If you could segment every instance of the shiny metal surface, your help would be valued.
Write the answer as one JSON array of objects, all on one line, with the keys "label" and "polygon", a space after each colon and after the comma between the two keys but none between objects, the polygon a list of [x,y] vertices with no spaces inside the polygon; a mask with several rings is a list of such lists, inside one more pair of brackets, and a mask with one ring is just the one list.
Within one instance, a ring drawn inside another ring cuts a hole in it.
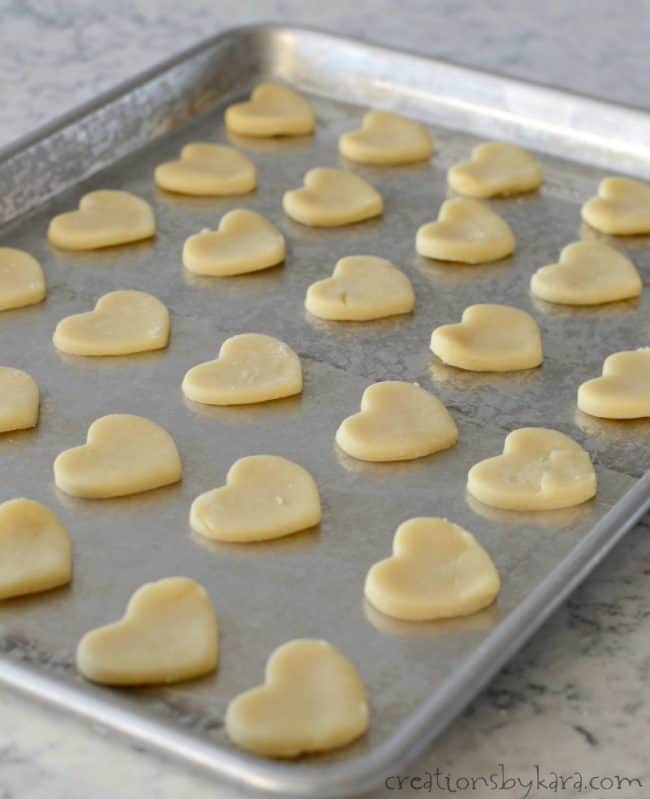
[{"label": "shiny metal surface", "polygon": [[[1,500],[23,495],[45,502],[57,511],[74,540],[75,574],[71,587],[0,605],[0,679],[244,784],[284,795],[349,796],[370,786],[427,745],[650,505],[648,465],[650,421],[619,423],[593,420],[575,411],[578,383],[598,373],[609,352],[650,344],[650,236],[616,240],[614,244],[635,259],[647,284],[641,299],[596,310],[560,308],[534,301],[526,291],[531,274],[573,240],[598,235],[580,225],[579,206],[609,171],[650,176],[650,120],[645,114],[309,31],[257,27],[233,32],[193,49],[3,154],[0,243],[32,252],[44,266],[50,292],[44,305],[0,314],[0,363],[25,368],[39,381],[43,399],[39,429],[0,437]],[[322,636],[341,648],[358,666],[368,688],[373,720],[367,737],[348,749],[294,764],[272,763],[249,757],[231,747],[221,726],[226,705],[234,695],[261,680],[266,657],[279,643],[301,636]],[[120,616],[131,593],[143,582],[175,574],[191,575],[209,589],[220,619],[223,655],[216,675],[170,688],[114,692],[85,683],[73,669],[75,644],[86,630]],[[389,552],[396,525],[414,515],[443,515],[470,529],[493,556],[504,580],[497,605],[468,619],[434,624],[405,624],[382,617],[363,602],[362,585],[368,566]],[[507,137],[539,151],[547,179],[540,193],[491,203],[512,225],[520,245],[514,256],[491,266],[465,267],[427,261],[413,254],[414,233],[446,196],[445,169],[485,136]],[[430,164],[387,169],[342,164],[373,182],[385,199],[384,218],[339,230],[310,230],[282,216],[280,198],[311,166],[339,166],[338,134],[356,125],[367,106],[391,107],[430,123],[439,150]],[[273,543],[245,546],[208,544],[189,532],[187,517],[193,497],[221,483],[234,459],[252,453],[281,453],[311,470],[321,490],[325,515],[319,529]],[[577,438],[595,458],[600,486],[596,501],[567,511],[539,514],[498,513],[465,497],[465,476],[472,463],[500,451],[507,431],[528,424],[552,426]],[[182,484],[135,497],[101,502],[74,500],[54,489],[51,464],[60,450],[81,442],[92,419],[110,412],[141,413],[164,425],[176,439],[186,469]],[[378,379],[412,379],[438,395],[452,411],[461,433],[454,449],[413,463],[372,465],[354,461],[336,450],[332,439],[340,420],[357,409],[364,387]],[[179,386],[188,367],[214,356],[225,337],[249,330],[277,335],[299,351],[305,370],[304,396],[253,408],[209,409],[184,401]],[[507,302],[532,312],[542,329],[546,360],[540,370],[501,376],[464,374],[435,361],[427,347],[433,326],[458,319],[464,307],[479,301]],[[55,324],[65,315],[89,309],[104,292],[119,288],[146,289],[167,303],[172,313],[172,342],[165,353],[98,360],[62,356],[50,344]],[[302,305],[308,284],[330,273],[338,257],[361,253],[383,255],[404,269],[416,288],[414,315],[361,325],[328,323],[307,316]],[[242,278],[200,279],[183,272],[179,257],[184,239],[237,206],[261,211],[283,230],[289,247],[285,266]],[[151,201],[158,220],[156,241],[94,253],[74,254],[50,249],[44,236],[51,215],[74,206],[82,193],[100,187],[129,189]],[[153,189],[152,169],[193,139],[230,140],[250,156],[259,170],[259,189],[242,199],[182,199]],[[261,76],[276,76],[312,93],[318,117],[317,135],[289,141],[246,141],[225,135],[221,121],[225,102],[244,95]]]}]

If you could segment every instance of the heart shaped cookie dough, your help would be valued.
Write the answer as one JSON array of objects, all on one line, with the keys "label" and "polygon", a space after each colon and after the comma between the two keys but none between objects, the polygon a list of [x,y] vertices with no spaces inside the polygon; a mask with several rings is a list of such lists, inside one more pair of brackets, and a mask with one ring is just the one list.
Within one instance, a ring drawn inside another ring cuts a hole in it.
[{"label": "heart shaped cookie dough", "polygon": [[73,496],[88,498],[106,498],[124,496],[154,489],[179,481],[182,473],[181,461],[174,441],[168,432],[157,424],[143,417],[129,414],[114,414],[99,418],[90,425],[87,436],[87,443],[62,452],[56,459],[54,465],[55,482],[58,488]]},{"label": "heart shaped cookie dough", "polygon": [[350,131],[342,135],[339,140],[339,149],[342,155],[351,160],[362,163],[386,165],[394,165],[412,163],[430,158],[433,152],[433,144],[430,134],[424,126],[417,122],[396,113],[384,111],[370,111],[364,115],[361,129]]},{"label": "heart shaped cookie dough", "polygon": [[277,228],[263,216],[252,211],[239,209],[231,211],[223,216],[216,231],[205,230],[188,238],[184,244],[182,260],[185,268],[198,275],[225,277],[258,271],[283,263],[285,256],[285,239]]},{"label": "heart shaped cookie dough", "polygon": [[642,282],[636,267],[630,260],[614,249],[600,242],[585,241],[572,243],[563,249],[558,263],[542,267],[532,276],[530,287],[532,294],[548,302],[570,305],[595,305],[619,301],[639,296],[642,289]]},{"label": "heart shaped cookie dough", "polygon": [[187,371],[182,384],[183,393],[191,400],[209,405],[240,405],[264,402],[302,393],[302,370],[299,358],[289,346],[274,337],[260,334],[242,334],[227,339],[222,345],[217,359],[199,364]]},{"label": "heart shaped cookie dough", "polygon": [[362,178],[349,172],[328,168],[314,168],[305,174],[303,187],[285,192],[283,199],[283,208],[287,215],[296,221],[312,227],[335,227],[357,223],[383,214],[383,201],[377,190]]},{"label": "heart shaped cookie dough", "polygon": [[166,306],[156,298],[144,292],[132,290],[119,290],[103,295],[97,302],[93,311],[67,317],[58,323],[53,336],[53,342],[57,349],[70,354],[85,356],[104,356],[125,355],[164,348],[168,345],[170,322]]},{"label": "heart shaped cookie dough", "polygon": [[98,190],[85,195],[81,199],[78,210],[61,214],[53,218],[49,225],[48,236],[51,243],[57,247],[68,250],[92,250],[129,243],[150,238],[155,235],[155,219],[150,206],[146,201],[128,192],[117,190]]},{"label": "heart shaped cookie dough", "polygon": [[257,86],[253,91],[248,101],[238,103],[228,107],[225,114],[225,122],[228,129],[234,133],[257,137],[265,137],[309,134],[315,129],[315,116],[312,106],[302,95],[286,86],[270,82],[266,82]]},{"label": "heart shaped cookie dough", "polygon": [[410,519],[399,526],[394,538],[392,556],[373,565],[366,576],[364,592],[367,600],[376,608],[387,615],[404,620],[423,621],[470,615],[492,604],[500,589],[500,578],[491,558],[470,533],[445,519],[428,517]]},{"label": "heart shaped cookie dough", "polygon": [[310,313],[323,319],[345,321],[368,321],[408,313],[413,310],[415,299],[413,288],[408,278],[387,260],[372,256],[363,255],[342,258],[337,262],[332,277],[316,282],[308,288],[305,305]]},{"label": "heart shaped cookie dough", "polygon": [[234,148],[213,143],[199,142],[189,144],[182,148],[179,160],[164,163],[156,167],[154,174],[155,182],[159,187],[168,191],[187,195],[204,196],[239,195],[252,191],[257,185],[256,169],[252,162],[245,156]]},{"label": "heart shaped cookie dough", "polygon": [[176,683],[201,676],[215,670],[218,660],[218,625],[215,613],[206,591],[194,580],[183,577],[172,577],[143,585],[131,596],[124,616],[118,621],[88,632],[79,643],[76,656],[77,668],[88,680],[109,685],[139,685]]},{"label": "heart shaped cookie dough", "polygon": [[443,203],[440,209],[437,221],[426,223],[418,229],[416,237],[416,250],[420,255],[438,260],[462,262],[474,264],[493,261],[506,257],[514,251],[516,244],[514,235],[506,222],[486,205],[478,201],[465,198],[454,198]]},{"label": "heart shaped cookie dough", "polygon": [[568,436],[553,430],[542,428],[521,428],[510,433],[505,440],[503,454],[482,461],[470,468],[467,486],[469,493],[484,504],[501,509],[523,511],[538,511],[559,509],[580,504],[595,496],[597,484],[595,472],[588,453]]},{"label": "heart shaped cookie dough", "polygon": [[239,695],[229,704],[226,714],[226,730],[231,739],[239,746],[256,754],[275,758],[292,758],[304,753],[321,752],[345,746],[362,735],[367,730],[369,713],[364,685],[355,667],[337,648],[322,640],[297,639],[284,644],[274,651],[267,662],[264,683]]},{"label": "heart shaped cookie dough", "polygon": [[471,160],[454,165],[448,170],[448,183],[456,192],[478,198],[513,195],[537,189],[543,182],[542,170],[535,158],[523,148],[509,143],[494,141],[481,144],[475,147],[472,152]]},{"label": "heart shaped cookie dough", "polygon": [[67,584],[71,580],[72,560],[71,542],[66,530],[52,511],[40,503],[29,499],[19,498],[0,503],[0,600],[48,590]]},{"label": "heart shaped cookie dough", "polygon": [[228,472],[225,485],[207,492],[197,497],[192,504],[190,514],[190,526],[204,537],[220,541],[246,543],[280,538],[318,525],[321,518],[321,508],[319,492],[314,480],[306,470],[294,462],[278,456],[264,455],[242,457],[232,465]]},{"label": "heart shaped cookie dough", "polygon": [[650,184],[627,178],[611,177],[603,180],[598,187],[598,196],[587,201],[582,208],[582,219],[592,227],[604,233],[612,235],[627,235],[650,234]]},{"label": "heart shaped cookie dough", "polygon": [[0,311],[24,307],[42,302],[46,295],[46,284],[42,269],[38,261],[26,252],[18,249],[6,247],[0,247]]},{"label": "heart shaped cookie dough", "polygon": [[345,419],[337,430],[336,442],[343,451],[359,460],[370,461],[398,461],[419,458],[453,446],[459,437],[455,422],[440,400],[416,384],[399,381],[387,381],[373,384],[364,391],[361,401],[361,411]]},{"label": "heart shaped cookie dough", "polygon": [[38,423],[40,398],[38,386],[31,376],[22,370],[9,367],[0,367],[0,433],[32,428]]},{"label": "heart shaped cookie dough", "polygon": [[440,326],[433,331],[430,348],[444,363],[470,371],[480,371],[504,372],[535,368],[542,363],[543,357],[541,338],[539,328],[534,318],[524,311],[508,306],[492,304],[479,304],[466,308],[459,323]]},{"label": "heart shaped cookie dough", "polygon": [[608,356],[603,364],[602,376],[585,382],[579,387],[577,403],[580,410],[593,416],[609,419],[636,419],[650,417],[650,347],[637,350],[620,352]]}]

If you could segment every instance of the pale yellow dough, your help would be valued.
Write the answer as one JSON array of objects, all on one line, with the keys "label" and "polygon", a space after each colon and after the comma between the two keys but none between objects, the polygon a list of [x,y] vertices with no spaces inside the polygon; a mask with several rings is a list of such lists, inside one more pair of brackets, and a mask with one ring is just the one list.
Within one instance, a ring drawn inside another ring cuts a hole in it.
[{"label": "pale yellow dough", "polygon": [[71,580],[72,560],[71,542],[66,530],[56,516],[48,507],[30,499],[20,498],[0,503],[0,600],[48,590],[67,584]]},{"label": "pale yellow dough", "polygon": [[592,227],[604,233],[614,235],[627,235],[650,234],[650,184],[629,178],[611,177],[605,179],[600,183],[597,196],[587,201],[582,208],[582,219]]},{"label": "pale yellow dough", "polygon": [[448,183],[458,193],[478,198],[513,195],[537,189],[543,182],[542,170],[534,157],[523,148],[509,143],[494,141],[478,145],[473,149],[470,161],[462,162],[451,167],[448,172]]},{"label": "pale yellow dough", "polygon": [[235,195],[248,193],[256,187],[257,179],[255,166],[247,157],[232,147],[206,142],[197,142],[186,145],[181,151],[179,160],[164,163],[155,168],[154,180],[158,186],[168,191],[187,195],[206,196]]},{"label": "pale yellow dough", "polygon": [[484,203],[466,198],[454,198],[443,203],[440,209],[437,221],[426,223],[418,229],[416,237],[416,250],[420,255],[438,260],[470,263],[474,264],[498,260],[511,254],[516,247],[515,237],[507,223]]},{"label": "pale yellow dough", "polygon": [[197,497],[192,504],[190,514],[190,525],[197,532],[205,537],[216,540],[245,543],[280,538],[313,527],[319,523],[321,518],[321,508],[319,492],[314,480],[306,470],[294,462],[278,456],[264,455],[242,457],[232,465],[228,472],[225,485],[207,492]]},{"label": "pale yellow dough", "polygon": [[355,667],[337,648],[322,640],[297,639],[284,644],[274,651],[267,662],[264,683],[237,696],[228,706],[225,721],[227,734],[237,745],[258,755],[280,758],[291,758],[301,754],[326,751],[347,745],[362,735],[367,730],[369,713],[364,685]]},{"label": "pale yellow dough", "polygon": [[117,190],[98,190],[85,195],[81,198],[78,210],[61,214],[53,218],[48,229],[48,237],[51,243],[60,248],[68,250],[91,250],[123,244],[150,238],[155,235],[155,219],[150,206],[146,201],[128,192]]},{"label": "pale yellow dough", "polygon": [[620,352],[607,357],[603,365],[602,376],[585,382],[579,387],[577,403],[580,410],[593,416],[610,419],[634,419],[650,417],[650,347],[637,350]]},{"label": "pale yellow dough", "polygon": [[314,227],[336,227],[360,222],[381,215],[383,211],[383,201],[377,190],[362,178],[350,172],[329,168],[313,168],[305,174],[303,187],[285,192],[283,199],[283,207],[286,214],[297,222]]},{"label": "pale yellow dough", "polygon": [[157,424],[143,417],[127,414],[114,414],[99,418],[89,426],[86,444],[64,451],[56,459],[54,465],[55,482],[58,488],[73,496],[88,498],[106,498],[123,496],[146,491],[177,482],[181,479],[182,465],[175,443],[169,433]]},{"label": "pale yellow dough", "polygon": [[508,306],[492,304],[479,304],[466,308],[459,323],[440,326],[434,330],[431,339],[431,351],[445,363],[465,370],[501,372],[529,369],[539,366],[543,359],[542,345],[539,328],[533,317],[524,311]]},{"label": "pale yellow dough", "polygon": [[93,311],[69,316],[58,323],[53,336],[53,342],[57,349],[70,354],[86,356],[104,356],[125,355],[164,348],[168,344],[170,325],[168,310],[165,305],[153,296],[144,292],[132,290],[121,290],[108,293],[99,298]]},{"label": "pale yellow dough", "polygon": [[500,589],[500,578],[491,558],[471,534],[460,527],[442,518],[425,517],[411,519],[401,524],[394,537],[392,556],[373,565],[367,574],[364,591],[367,600],[376,608],[385,614],[399,619],[415,621],[433,620],[472,614],[492,604]]},{"label": "pale yellow dough", "polygon": [[46,284],[43,271],[38,261],[25,251],[8,247],[0,247],[0,311],[24,307],[42,302],[46,295]]},{"label": "pale yellow dough", "polygon": [[21,370],[9,367],[0,367],[0,433],[32,428],[38,424],[40,398],[38,386],[29,374]]},{"label": "pale yellow dough", "polygon": [[335,267],[332,277],[316,282],[308,288],[305,305],[311,314],[324,319],[344,321],[368,321],[408,313],[413,310],[415,299],[413,288],[408,278],[387,260],[378,257],[364,255],[346,257],[339,260]]},{"label": "pale yellow dough", "polygon": [[596,476],[589,456],[585,450],[565,434],[545,428],[521,428],[510,433],[505,440],[503,454],[481,461],[469,470],[467,486],[469,493],[484,504],[501,509],[524,511],[541,511],[558,509],[581,504],[595,495],[597,484]]},{"label": "pale yellow dough", "polygon": [[285,257],[285,239],[277,228],[263,216],[253,211],[239,209],[231,211],[223,216],[216,231],[204,230],[197,234],[191,236],[185,241],[182,258],[185,268],[198,275],[225,277],[259,271],[282,263]]},{"label": "pale yellow dough", "polygon": [[373,384],[364,391],[361,401],[361,411],[343,420],[336,434],[336,442],[343,451],[359,460],[370,461],[398,461],[419,458],[453,446],[459,437],[455,422],[441,401],[414,383],[398,381],[387,381]]},{"label": "pale yellow dough", "polygon": [[77,668],[89,681],[111,685],[125,685],[170,684],[192,679],[213,671],[217,666],[219,650],[218,623],[212,604],[204,588],[192,579],[181,577],[172,577],[143,585],[131,596],[123,619],[86,633],[79,643],[76,655]]},{"label": "pale yellow dough", "polygon": [[253,91],[248,101],[238,103],[228,107],[225,114],[226,127],[234,133],[257,137],[267,137],[287,135],[303,135],[313,132],[315,125],[315,116],[311,103],[300,94],[286,86],[270,82],[266,82],[257,86]]},{"label": "pale yellow dough", "polygon": [[424,126],[415,121],[396,113],[385,111],[369,111],[364,116],[361,128],[343,134],[339,140],[339,149],[342,155],[356,162],[383,165],[394,165],[412,163],[430,158],[433,152],[433,144],[430,134]]},{"label": "pale yellow dough", "polygon": [[634,264],[622,254],[607,245],[597,241],[589,242],[574,242],[563,249],[558,263],[542,267],[533,275],[530,285],[531,293],[542,299],[553,303],[571,305],[595,305],[623,300],[639,296],[642,289],[642,281]]}]

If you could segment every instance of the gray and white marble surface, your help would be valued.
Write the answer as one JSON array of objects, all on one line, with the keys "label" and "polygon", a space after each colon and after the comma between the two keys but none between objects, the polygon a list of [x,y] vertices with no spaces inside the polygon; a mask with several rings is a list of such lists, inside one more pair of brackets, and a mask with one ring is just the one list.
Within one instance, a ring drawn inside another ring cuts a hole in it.
[{"label": "gray and white marble surface", "polygon": [[[316,26],[649,109],[648,81],[650,69],[650,3],[646,0],[545,0],[403,0],[400,4],[386,0],[330,0],[326,3],[288,0],[107,0],[0,0],[0,147],[107,88],[208,34],[237,24],[269,20]],[[627,537],[436,745],[408,773],[423,776],[438,769],[457,778],[495,773],[503,763],[506,775],[535,780],[535,766],[541,769],[550,789],[519,785],[498,791],[486,788],[457,793],[479,799],[492,795],[511,799],[538,796],[606,796],[635,799],[650,795],[650,699],[650,523],[648,519]],[[243,796],[239,792],[119,740],[108,738],[54,709],[43,708],[0,688],[0,799],[164,799]],[[617,790],[606,782],[578,791],[577,773],[585,779],[620,775],[642,781]],[[553,789],[552,772],[573,777],[563,789]],[[382,791],[378,795],[420,796],[427,790]]]}]

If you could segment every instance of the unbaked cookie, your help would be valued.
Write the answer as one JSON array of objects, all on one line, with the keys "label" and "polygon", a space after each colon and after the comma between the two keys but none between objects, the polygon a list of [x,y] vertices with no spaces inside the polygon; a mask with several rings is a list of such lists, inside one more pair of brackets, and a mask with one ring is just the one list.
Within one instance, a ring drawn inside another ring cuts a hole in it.
[{"label": "unbaked cookie", "polygon": [[179,160],[164,163],[155,168],[154,180],[158,186],[168,191],[187,195],[204,196],[239,195],[252,191],[257,185],[256,169],[252,162],[236,149],[227,146],[205,142],[187,144],[181,151]]},{"label": "unbaked cookie", "polygon": [[361,128],[343,134],[339,140],[339,149],[342,155],[356,162],[372,164],[389,165],[405,164],[429,159],[433,152],[433,143],[430,135],[426,128],[418,122],[396,113],[385,111],[369,111],[364,115]]},{"label": "unbaked cookie", "polygon": [[582,218],[592,227],[607,234],[616,235],[650,234],[650,184],[627,178],[611,177],[603,180],[598,187],[598,196],[587,201],[582,208]]},{"label": "unbaked cookie", "polygon": [[33,428],[38,424],[40,398],[38,386],[32,377],[27,373],[21,370],[9,367],[0,367],[0,433]]},{"label": "unbaked cookie", "polygon": [[311,103],[300,94],[284,85],[270,82],[266,82],[257,86],[253,91],[248,101],[238,103],[228,107],[225,114],[226,127],[235,133],[249,136],[264,137],[287,135],[299,135],[311,133],[315,126],[315,116]]},{"label": "unbaked cookie", "polygon": [[8,247],[0,247],[0,311],[19,308],[42,302],[46,295],[46,283],[42,269],[38,261],[25,251]]},{"label": "unbaked cookie", "polygon": [[534,190],[542,184],[543,178],[542,171],[536,159],[523,148],[506,142],[493,141],[478,145],[473,149],[470,161],[462,162],[451,167],[448,172],[448,183],[456,192],[478,198],[513,195]]},{"label": "unbaked cookie", "polygon": [[593,416],[610,419],[634,419],[650,417],[650,347],[636,350],[620,352],[607,357],[603,365],[602,376],[585,382],[579,387],[577,403],[580,410]]}]

